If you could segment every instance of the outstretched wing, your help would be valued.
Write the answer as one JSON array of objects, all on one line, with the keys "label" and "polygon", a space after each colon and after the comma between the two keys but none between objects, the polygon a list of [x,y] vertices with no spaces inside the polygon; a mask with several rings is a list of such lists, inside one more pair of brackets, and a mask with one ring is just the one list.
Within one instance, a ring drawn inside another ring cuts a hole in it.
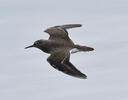
[{"label": "outstretched wing", "polygon": [[77,27],[81,27],[83,25],[79,24],[65,24],[67,25],[63,25],[53,26],[58,28],[59,27],[63,29],[68,29]]},{"label": "outstretched wing", "polygon": [[69,39],[67,30],[65,29],[75,28],[76,27],[80,27],[83,25],[79,24],[69,24],[65,25],[62,25],[51,27],[45,30],[44,32],[48,33],[50,36],[49,40],[50,39],[60,39],[58,38],[63,39],[69,40],[67,39]]},{"label": "outstretched wing", "polygon": [[50,55],[50,57],[48,57],[47,61],[49,62],[51,66],[52,66],[56,69],[63,72],[64,73],[75,77],[82,78],[86,79],[88,77],[86,75],[82,73],[77,69],[75,67],[69,60],[70,59],[70,55],[69,50],[67,50],[63,49],[63,50],[58,51]]}]

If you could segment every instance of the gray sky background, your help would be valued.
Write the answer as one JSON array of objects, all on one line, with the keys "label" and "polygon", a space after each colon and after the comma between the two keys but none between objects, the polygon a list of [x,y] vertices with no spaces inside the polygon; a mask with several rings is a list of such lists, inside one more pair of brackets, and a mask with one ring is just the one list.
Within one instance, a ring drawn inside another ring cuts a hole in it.
[{"label": "gray sky background", "polygon": [[[128,72],[128,8],[128,0],[75,0],[11,0],[0,0],[0,65],[0,100],[128,100],[128,78],[127,80]],[[56,25],[67,24],[71,23],[79,23],[83,25],[83,27],[69,30],[69,34],[72,39],[75,43],[91,46],[95,48],[95,52],[79,53],[71,55],[71,62],[79,69],[88,76],[88,80],[83,80],[71,77],[64,74],[56,70],[49,65],[46,60],[49,55],[44,53],[37,49],[33,49],[25,50],[24,47],[32,44],[34,41],[42,38],[47,39],[48,35],[42,31],[47,28]]]}]

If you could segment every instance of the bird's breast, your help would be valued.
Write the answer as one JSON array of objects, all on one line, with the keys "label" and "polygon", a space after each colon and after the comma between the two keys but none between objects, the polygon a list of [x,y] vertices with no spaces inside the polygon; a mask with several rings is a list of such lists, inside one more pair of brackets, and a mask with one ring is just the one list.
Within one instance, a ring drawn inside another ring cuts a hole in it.
[{"label": "bird's breast", "polygon": [[51,48],[48,46],[40,46],[39,49],[46,53],[50,53],[51,52]]}]

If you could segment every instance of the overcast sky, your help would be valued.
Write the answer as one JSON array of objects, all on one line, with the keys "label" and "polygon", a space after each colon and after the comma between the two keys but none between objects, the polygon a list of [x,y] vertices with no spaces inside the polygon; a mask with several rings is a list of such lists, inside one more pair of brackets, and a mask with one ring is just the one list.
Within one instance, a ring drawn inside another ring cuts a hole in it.
[{"label": "overcast sky", "polygon": [[[127,80],[128,72],[128,0],[64,0],[0,0],[0,65],[0,100],[128,100],[128,78]],[[75,54],[71,55],[71,62],[80,70],[88,76],[89,79],[83,80],[66,75],[56,70],[49,65],[46,60],[49,55],[44,53],[39,50],[34,48],[26,50],[23,48],[34,43],[32,42],[42,38],[47,39],[49,35],[43,32],[46,28],[56,25],[68,24],[72,24],[74,23],[83,25],[83,27],[68,30],[69,35],[75,43],[90,46],[96,49],[95,51],[86,53],[82,52]]]}]

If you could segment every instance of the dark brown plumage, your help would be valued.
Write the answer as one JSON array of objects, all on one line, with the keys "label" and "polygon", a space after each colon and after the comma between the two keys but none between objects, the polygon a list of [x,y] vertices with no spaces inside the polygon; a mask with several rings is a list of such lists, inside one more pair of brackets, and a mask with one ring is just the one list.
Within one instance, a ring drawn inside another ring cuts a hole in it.
[{"label": "dark brown plumage", "polygon": [[73,43],[73,41],[69,38],[68,33],[66,29],[74,28],[76,27],[80,27],[83,25],[79,24],[69,24],[67,25],[63,25],[51,27],[45,30],[44,32],[48,33],[50,36],[48,40],[43,40],[43,39],[35,41],[33,45],[26,47],[26,49],[31,47],[35,47],[38,48],[46,53],[50,53],[51,54],[48,58],[47,60],[50,64],[52,66],[56,69],[63,72],[64,73],[72,76],[86,79],[87,77],[86,75],[82,73],[77,69],[75,67],[69,60],[70,60],[70,49],[71,50],[75,48],[76,50],[72,52],[71,53],[75,53],[81,51],[90,51],[94,50],[93,48],[85,46],[78,45]]}]

